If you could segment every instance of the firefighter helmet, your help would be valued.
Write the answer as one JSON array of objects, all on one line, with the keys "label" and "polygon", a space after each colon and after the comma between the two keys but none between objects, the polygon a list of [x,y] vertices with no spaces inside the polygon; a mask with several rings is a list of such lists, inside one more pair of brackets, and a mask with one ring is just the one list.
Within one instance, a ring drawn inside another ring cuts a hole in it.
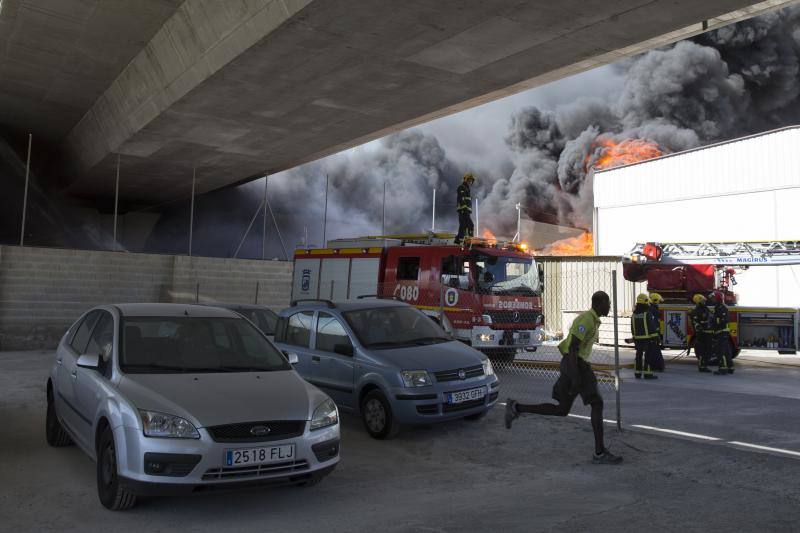
[{"label": "firefighter helmet", "polygon": [[663,298],[660,294],[656,293],[651,293],[650,296],[650,303],[653,304],[658,305],[664,302]]},{"label": "firefighter helmet", "polygon": [[692,301],[696,304],[698,304],[706,302],[706,297],[701,294],[695,294],[692,299]]},{"label": "firefighter helmet", "polygon": [[475,181],[475,177],[473,173],[469,172],[464,174],[463,179],[464,182],[471,181],[474,183]]},{"label": "firefighter helmet", "polygon": [[649,301],[647,294],[642,293],[637,296],[636,301],[637,304],[647,304]]}]

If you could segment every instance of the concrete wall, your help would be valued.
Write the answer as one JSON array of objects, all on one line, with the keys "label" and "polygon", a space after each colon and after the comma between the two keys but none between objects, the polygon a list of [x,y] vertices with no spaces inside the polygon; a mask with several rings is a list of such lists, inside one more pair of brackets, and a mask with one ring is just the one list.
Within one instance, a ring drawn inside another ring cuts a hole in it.
[{"label": "concrete wall", "polygon": [[258,289],[258,303],[277,309],[288,306],[291,286],[291,263],[281,262],[74,250],[0,246],[0,350],[46,348],[53,348],[68,326],[85,310],[102,303],[145,302],[193,302],[198,298],[201,303],[226,302],[254,303]]}]

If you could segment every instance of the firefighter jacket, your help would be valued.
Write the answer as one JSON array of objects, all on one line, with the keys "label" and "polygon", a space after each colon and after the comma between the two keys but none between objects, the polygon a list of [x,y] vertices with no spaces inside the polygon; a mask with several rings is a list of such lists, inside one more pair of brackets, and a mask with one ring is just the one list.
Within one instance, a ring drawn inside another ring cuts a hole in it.
[{"label": "firefighter jacket", "polygon": [[713,315],[713,329],[715,333],[719,333],[726,332],[727,330],[729,318],[728,308],[724,303],[720,302],[715,305]]},{"label": "firefighter jacket", "polygon": [[650,311],[650,307],[646,304],[637,304],[634,310],[634,313],[631,318],[631,326],[634,340],[646,340],[655,339],[660,336],[660,327],[658,319]]},{"label": "firefighter jacket", "polygon": [[469,186],[465,181],[457,189],[457,212],[462,213],[471,214],[472,210],[472,203],[471,192]]},{"label": "firefighter jacket", "polygon": [[712,314],[709,308],[704,304],[698,304],[692,310],[689,315],[695,334],[702,333],[713,333],[714,331],[712,320]]}]

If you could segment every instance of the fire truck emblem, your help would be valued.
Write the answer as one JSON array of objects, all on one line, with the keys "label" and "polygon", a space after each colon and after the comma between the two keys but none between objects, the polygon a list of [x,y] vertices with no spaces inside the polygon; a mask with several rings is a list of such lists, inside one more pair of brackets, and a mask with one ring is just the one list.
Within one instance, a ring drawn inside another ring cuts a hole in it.
[{"label": "fire truck emblem", "polygon": [[302,271],[301,284],[301,290],[307,293],[310,289],[311,269],[305,269]]},{"label": "fire truck emblem", "polygon": [[448,288],[445,294],[445,302],[447,306],[451,307],[455,306],[458,302],[459,297],[458,292],[455,288]]}]

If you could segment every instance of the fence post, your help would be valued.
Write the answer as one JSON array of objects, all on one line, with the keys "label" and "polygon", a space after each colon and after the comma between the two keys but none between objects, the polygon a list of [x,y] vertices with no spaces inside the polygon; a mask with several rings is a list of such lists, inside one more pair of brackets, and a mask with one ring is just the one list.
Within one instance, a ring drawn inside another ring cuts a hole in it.
[{"label": "fence post", "polygon": [[260,281],[257,281],[255,294],[254,303],[256,305],[258,304],[258,300],[260,284]]},{"label": "fence post", "polygon": [[615,268],[612,272],[612,292],[614,336],[615,379],[616,399],[616,418],[618,431],[622,431],[621,418],[620,370],[619,357],[619,344],[618,321],[617,292],[617,272]]},{"label": "fence post", "polygon": [[200,283],[198,282],[197,281],[196,286],[195,303],[199,303],[199,299]]},{"label": "fence post", "polygon": [[22,214],[20,238],[20,247],[24,247],[25,230],[27,206],[28,190],[30,169],[30,165],[32,142],[32,134],[29,134],[28,139],[27,162],[26,161],[25,182]]}]

